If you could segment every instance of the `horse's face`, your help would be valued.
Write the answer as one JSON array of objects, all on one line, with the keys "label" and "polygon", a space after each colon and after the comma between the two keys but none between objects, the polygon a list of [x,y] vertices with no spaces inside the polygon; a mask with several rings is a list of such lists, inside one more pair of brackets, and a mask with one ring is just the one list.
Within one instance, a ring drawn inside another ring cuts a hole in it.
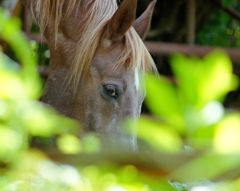
[{"label": "horse's face", "polygon": [[[139,116],[142,102],[144,97],[140,83],[140,74],[137,68],[129,70],[127,60],[119,67],[115,67],[119,57],[125,48],[125,36],[127,32],[133,25],[140,37],[144,37],[149,27],[152,12],[155,2],[152,2],[146,12],[138,19],[134,23],[137,1],[135,0],[125,0],[119,7],[119,8],[109,21],[101,32],[101,38],[97,42],[97,46],[86,74],[82,76],[80,83],[76,83],[75,94],[72,86],[66,87],[65,79],[67,78],[73,62],[73,55],[78,53],[77,45],[79,41],[78,31],[82,30],[82,23],[80,21],[84,14],[83,10],[88,11],[88,9],[84,9],[84,3],[80,4],[71,14],[60,22],[58,33],[58,40],[57,47],[55,47],[55,39],[50,35],[54,34],[54,26],[49,25],[46,29],[45,35],[49,42],[51,55],[51,70],[46,85],[43,101],[51,105],[62,114],[68,117],[76,119],[81,123],[82,131],[79,136],[84,136],[89,133],[93,133],[101,139],[104,148],[109,148],[115,150],[121,150],[136,151],[137,147],[134,125],[127,131],[131,134],[125,134],[126,127],[123,123],[125,118],[135,118]],[[81,59],[78,63],[81,65]]]},{"label": "horse's face", "polygon": [[[126,126],[123,125],[124,118],[137,118],[140,114],[141,107],[144,96],[140,86],[140,76],[137,70],[133,72],[127,71],[125,67],[117,68],[115,64],[123,49],[123,44],[118,44],[117,46],[111,47],[108,40],[103,40],[99,45],[91,64],[90,73],[82,82],[79,86],[78,93],[74,102],[75,103],[74,118],[80,120],[84,130],[84,132],[94,132],[99,136],[103,143],[104,147],[113,148],[115,147],[119,149],[119,147],[125,148],[136,149],[136,142],[135,135],[125,135]],[[130,129],[131,133],[135,134],[134,129]]]}]

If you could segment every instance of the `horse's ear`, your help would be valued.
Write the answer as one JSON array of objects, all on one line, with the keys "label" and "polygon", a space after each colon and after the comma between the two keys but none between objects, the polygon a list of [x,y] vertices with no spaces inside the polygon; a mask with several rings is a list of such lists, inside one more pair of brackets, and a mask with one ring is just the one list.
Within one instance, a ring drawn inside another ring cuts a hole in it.
[{"label": "horse's ear", "polygon": [[155,7],[156,2],[155,0],[151,2],[146,10],[134,23],[134,27],[136,31],[142,39],[145,39],[147,33],[150,27],[152,15],[154,7]]},{"label": "horse's ear", "polygon": [[104,38],[107,38],[112,41],[120,40],[129,29],[131,26],[132,28],[135,19],[137,3],[137,0],[124,0],[120,5],[118,9],[112,17],[107,25],[105,30],[104,33]]}]

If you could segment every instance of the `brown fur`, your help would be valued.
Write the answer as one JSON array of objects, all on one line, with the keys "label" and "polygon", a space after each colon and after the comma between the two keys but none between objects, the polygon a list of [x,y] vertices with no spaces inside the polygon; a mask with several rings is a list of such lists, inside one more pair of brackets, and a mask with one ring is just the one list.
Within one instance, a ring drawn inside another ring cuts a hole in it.
[{"label": "brown fur", "polygon": [[[83,25],[77,39],[78,39],[77,53],[74,58],[67,79],[68,85],[73,84],[75,89],[80,81],[81,77],[84,77],[84,74],[88,73],[90,64],[97,47],[103,31],[108,21],[116,11],[117,7],[116,0],[101,1],[93,0],[88,3],[84,2],[84,0],[68,0],[68,3],[64,0],[36,0],[36,2],[30,0],[30,9],[43,32],[49,27],[53,28],[54,38],[54,44],[57,45],[58,41],[58,35],[59,27],[61,27],[62,18],[73,17],[72,11],[73,13],[75,5],[82,3],[82,8],[84,5],[87,9],[83,8],[84,12],[82,20]],[[152,71],[156,72],[156,67],[151,57],[139,36],[132,27],[126,32],[122,32],[125,37],[125,47],[116,64],[116,65],[121,67],[126,60],[129,60],[128,69],[133,70],[136,66],[143,72]],[[128,7],[131,9],[135,7],[136,9],[136,0],[128,0],[130,1],[125,1],[120,5]],[[129,20],[129,18],[125,18],[127,14],[119,12],[116,17],[123,15],[127,24]],[[116,35],[115,29],[116,21],[112,21],[113,29],[112,34]],[[123,25],[118,28],[126,31],[124,27],[122,27],[127,25],[123,22]],[[132,20],[128,25],[130,26],[134,23]],[[120,38],[112,36],[111,39]],[[134,15],[136,10],[131,10]],[[148,27],[151,23],[147,23]],[[146,25],[142,25],[143,28]]]},{"label": "brown fur", "polygon": [[[48,41],[51,55],[50,72],[46,85],[43,97],[43,101],[54,107],[63,115],[76,119],[81,122],[82,128],[82,132],[78,132],[80,137],[88,133],[93,132],[102,140],[104,146],[114,148],[119,148],[132,150],[136,150],[136,138],[134,134],[136,129],[131,129],[133,135],[129,136],[126,135],[121,124],[124,118],[134,118],[139,116],[140,110],[144,95],[140,86],[140,75],[144,72],[152,71],[156,72],[156,68],[151,57],[138,34],[132,26],[135,18],[136,4],[136,0],[126,0],[117,8],[116,0],[23,0],[25,4],[31,11]],[[118,97],[114,98],[105,93],[104,87],[108,85],[115,87],[118,93]],[[143,25],[140,32],[145,34]],[[148,25],[151,22],[144,22]],[[146,25],[144,29],[149,29]]]}]

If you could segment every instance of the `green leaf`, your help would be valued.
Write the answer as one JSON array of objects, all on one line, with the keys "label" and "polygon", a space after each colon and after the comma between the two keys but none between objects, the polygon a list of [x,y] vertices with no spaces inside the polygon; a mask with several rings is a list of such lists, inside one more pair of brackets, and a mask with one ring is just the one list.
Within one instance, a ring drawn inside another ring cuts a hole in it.
[{"label": "green leaf", "polygon": [[239,137],[240,131],[240,115],[238,114],[232,114],[227,116],[218,124],[215,134],[214,143],[214,147],[216,151],[222,154],[239,154],[240,152],[240,141]]},{"label": "green leaf", "polygon": [[173,153],[178,152],[180,151],[183,145],[183,144],[180,137],[178,133],[169,126],[161,123],[157,122],[145,117],[141,117],[139,121],[138,128],[138,137],[143,139],[149,143],[152,147],[160,151],[165,152]]},{"label": "green leaf", "polygon": [[0,36],[11,46],[18,58],[22,66],[21,75],[26,91],[26,92],[30,98],[38,99],[40,97],[41,91],[41,82],[37,69],[36,61],[32,54],[30,46],[27,40],[22,33],[20,29],[20,19],[16,18],[9,18],[5,15],[7,14],[1,10],[0,11]]},{"label": "green leaf", "polygon": [[176,55],[171,58],[171,65],[173,69],[174,75],[177,82],[178,88],[180,91],[181,98],[186,107],[187,104],[195,105],[197,103],[198,95],[198,85],[200,79],[201,81],[203,71],[201,73],[202,68],[201,67],[201,61],[195,58],[191,58],[193,59],[191,60],[186,57],[182,55]]},{"label": "green leaf", "polygon": [[206,104],[212,101],[218,100],[222,101],[226,93],[233,90],[237,87],[237,79],[232,73],[232,66],[231,62],[228,57],[224,52],[218,50],[213,52],[208,55],[202,60],[195,58],[187,58],[183,56],[179,55],[172,57],[172,65],[175,76],[177,81],[179,85],[179,89],[186,103],[190,104],[198,110],[202,109]]},{"label": "green leaf", "polygon": [[237,88],[238,84],[238,80],[237,77],[232,74],[232,64],[228,56],[222,51],[218,50],[211,53],[207,55],[204,59],[205,65],[204,63],[204,68],[205,74],[201,84],[200,83],[200,88],[199,92],[201,96],[201,100],[200,102],[204,103],[209,102],[215,100],[221,100],[224,98],[225,94]]},{"label": "green leaf", "polygon": [[22,82],[20,76],[15,73],[10,72],[2,69],[0,67],[0,98],[2,98],[6,99],[6,98],[18,100],[21,99],[25,99],[28,97],[25,91],[24,85]]},{"label": "green leaf", "polygon": [[128,165],[126,166],[124,166],[120,173],[120,177],[124,182],[128,182],[130,183],[134,181],[137,177],[138,173],[138,170],[134,167],[136,166]]},{"label": "green leaf", "polygon": [[17,133],[17,132],[13,130],[8,127],[3,127],[5,126],[0,125],[0,146],[1,144],[0,151],[0,162],[1,160],[7,162],[8,162],[13,159],[13,158],[18,150],[19,151],[22,146],[22,140],[23,142],[21,135]]},{"label": "green leaf", "polygon": [[94,134],[87,134],[89,135],[85,135],[82,139],[83,148],[83,152],[88,153],[95,153],[100,151],[101,149],[101,140]]},{"label": "green leaf", "polygon": [[60,150],[65,154],[75,154],[79,153],[82,149],[82,145],[80,140],[76,137],[70,134],[65,134],[61,135],[57,140],[57,143]]},{"label": "green leaf", "polygon": [[184,123],[182,116],[181,104],[179,100],[177,92],[174,86],[168,81],[165,78],[161,77],[159,78],[155,76],[151,75],[147,75],[146,78],[146,89],[147,93],[146,98],[146,103],[152,113],[157,116],[161,118],[171,124],[173,124],[177,127],[179,131],[182,131],[182,127]]},{"label": "green leaf", "polygon": [[57,134],[64,133],[72,133],[77,135],[79,133],[80,125],[80,124],[73,120],[56,114],[55,110],[49,108],[37,101],[18,101],[15,105],[15,112],[17,113],[23,124],[27,129],[29,131],[30,135],[35,136],[50,137]]}]

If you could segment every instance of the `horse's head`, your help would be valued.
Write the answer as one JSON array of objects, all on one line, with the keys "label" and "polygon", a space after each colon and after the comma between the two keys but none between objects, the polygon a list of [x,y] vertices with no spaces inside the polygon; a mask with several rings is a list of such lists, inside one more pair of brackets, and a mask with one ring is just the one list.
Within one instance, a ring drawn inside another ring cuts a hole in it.
[{"label": "horse's head", "polygon": [[[46,26],[45,36],[49,40],[51,55],[51,71],[46,86],[45,94],[43,100],[53,106],[62,114],[80,121],[82,128],[82,132],[80,136],[90,133],[96,134],[101,140],[105,148],[129,150],[133,151],[137,149],[135,129],[131,129],[132,135],[126,135],[122,119],[139,117],[142,103],[144,98],[144,93],[141,86],[141,74],[148,68],[154,68],[153,62],[142,41],[149,28],[152,12],[155,2],[152,2],[144,14],[135,21],[136,8],[137,0],[125,0],[117,10],[112,10],[108,19],[102,21],[98,21],[94,28],[88,28],[94,26],[94,22],[88,20],[92,13],[86,13],[87,10],[96,9],[97,5],[92,5],[97,1],[85,2],[75,5],[80,7],[74,8],[72,12],[59,23],[57,38],[51,35],[54,33],[54,26]],[[109,8],[107,7],[101,7],[104,13],[99,13],[99,17],[105,17]],[[58,39],[57,44],[53,39]],[[89,14],[85,18],[83,14]],[[99,26],[98,22],[103,22]],[[116,3],[110,6],[116,6]]]},{"label": "horse's head", "polygon": [[[91,63],[89,78],[78,87],[84,91],[79,93],[76,103],[80,104],[76,109],[75,113],[78,120],[79,118],[86,130],[90,132],[96,132],[102,139],[104,146],[112,148],[122,147],[136,150],[136,129],[132,128],[131,131],[132,135],[126,135],[122,119],[139,117],[142,103],[144,98],[144,93],[141,84],[141,70],[137,66],[137,64],[130,69],[131,60],[122,58],[125,55],[122,54],[126,48],[125,35],[127,31],[131,28],[134,23],[135,17],[136,1],[126,1],[121,4],[119,8],[105,27],[101,37],[100,42],[97,48]],[[143,17],[134,24],[139,33],[143,38],[148,29],[150,16],[145,22],[148,24],[143,27]],[[83,110],[79,110],[84,104]],[[155,2],[151,4],[151,8],[152,8]],[[152,9],[149,9],[149,14]],[[121,61],[118,59],[124,59]]]},{"label": "horse's head", "polygon": [[[133,127],[131,130],[132,135],[126,135],[123,123],[125,118],[134,118],[139,117],[142,103],[144,98],[144,93],[140,84],[140,73],[137,69],[134,71],[130,71],[125,67],[119,67],[113,64],[117,62],[122,52],[124,47],[122,43],[114,45],[106,39],[99,44],[92,61],[89,74],[80,83],[74,102],[73,117],[81,121],[85,133],[95,133],[100,137],[105,148],[118,148],[136,149],[136,133]],[[126,60],[126,64],[128,64]]]}]

